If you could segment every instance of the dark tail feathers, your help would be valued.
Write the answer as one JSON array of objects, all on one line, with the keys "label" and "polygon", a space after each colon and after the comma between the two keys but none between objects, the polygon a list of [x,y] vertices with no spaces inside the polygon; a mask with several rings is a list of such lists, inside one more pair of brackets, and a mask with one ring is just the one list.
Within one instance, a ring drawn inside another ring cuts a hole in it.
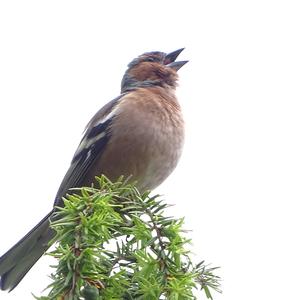
[{"label": "dark tail feathers", "polygon": [[49,226],[49,219],[52,213],[52,211],[47,215],[29,232],[15,245],[0,258],[0,286],[1,290],[13,290],[19,283],[26,274],[37,261],[44,253],[49,247],[48,243],[54,236],[54,232]]}]

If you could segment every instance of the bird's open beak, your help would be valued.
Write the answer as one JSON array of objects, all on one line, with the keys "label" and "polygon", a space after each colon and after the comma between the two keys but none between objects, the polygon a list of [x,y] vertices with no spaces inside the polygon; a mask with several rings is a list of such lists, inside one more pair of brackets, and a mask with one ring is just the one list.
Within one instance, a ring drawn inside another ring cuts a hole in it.
[{"label": "bird's open beak", "polygon": [[184,65],[189,61],[175,61],[179,55],[184,49],[185,48],[181,48],[166,55],[165,59],[164,60],[164,64],[171,68],[175,69],[177,71]]}]

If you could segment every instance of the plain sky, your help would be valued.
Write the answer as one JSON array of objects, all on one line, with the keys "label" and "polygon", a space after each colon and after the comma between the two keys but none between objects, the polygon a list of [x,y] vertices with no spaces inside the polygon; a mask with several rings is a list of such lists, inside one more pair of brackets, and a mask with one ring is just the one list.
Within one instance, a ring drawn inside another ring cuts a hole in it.
[{"label": "plain sky", "polygon": [[[300,219],[299,207],[300,155],[299,133],[300,129],[300,14],[299,1],[254,0],[248,1],[217,0],[203,1],[28,1],[0,1],[0,127],[1,137],[0,160],[1,193],[0,228],[1,232],[0,255],[13,245],[51,209],[53,198],[81,137],[84,127],[96,110],[119,94],[120,81],[127,64],[136,56],[147,51],[158,50],[167,52],[186,47],[180,58],[190,61],[180,71],[180,86],[177,93],[184,112],[186,123],[186,144],[180,164],[167,181],[153,192],[163,194],[167,202],[175,204],[171,212],[174,216],[186,218],[186,228],[191,230],[195,261],[203,259],[214,266],[220,266],[223,294],[214,294],[214,300],[300,299],[299,283],[300,277],[299,241]],[[0,293],[0,300],[19,299],[32,300],[31,292],[39,296],[49,282],[49,257],[41,259],[12,293]],[[205,299],[204,294],[199,294],[198,299]]]}]

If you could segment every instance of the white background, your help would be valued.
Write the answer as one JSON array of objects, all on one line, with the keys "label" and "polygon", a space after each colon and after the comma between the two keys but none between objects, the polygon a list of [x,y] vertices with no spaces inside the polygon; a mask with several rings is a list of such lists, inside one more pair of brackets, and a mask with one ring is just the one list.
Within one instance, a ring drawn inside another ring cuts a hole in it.
[{"label": "white background", "polygon": [[[155,192],[163,194],[167,202],[177,204],[172,212],[176,217],[186,216],[186,228],[192,229],[193,250],[199,260],[203,259],[221,268],[223,294],[214,294],[216,300],[299,299],[299,252],[299,215],[300,145],[299,138],[300,22],[298,1],[255,0],[247,1],[61,1],[0,1],[0,128],[1,138],[0,159],[1,193],[0,228],[1,232],[0,253],[4,253],[49,211],[58,185],[68,167],[85,125],[96,110],[119,94],[120,81],[129,61],[145,51],[158,50],[167,52],[186,47],[180,57],[191,61],[180,70],[180,87],[178,93],[185,115],[187,130],[186,146],[178,168]],[[48,284],[49,258],[42,258],[12,294],[0,293],[0,299],[32,299],[31,292],[40,295],[41,290]]]}]

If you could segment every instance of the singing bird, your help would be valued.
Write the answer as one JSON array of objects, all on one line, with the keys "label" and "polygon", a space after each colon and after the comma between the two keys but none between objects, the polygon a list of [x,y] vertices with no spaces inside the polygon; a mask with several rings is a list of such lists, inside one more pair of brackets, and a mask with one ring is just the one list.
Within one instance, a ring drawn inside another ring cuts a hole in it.
[{"label": "singing bird", "polygon": [[62,198],[70,188],[88,186],[92,184],[96,176],[104,174],[112,181],[117,180],[122,174],[126,177],[131,176],[132,180],[136,182],[140,191],[152,190],[163,182],[175,168],[181,155],[184,141],[184,123],[180,107],[175,94],[178,78],[177,71],[188,61],[176,61],[177,57],[184,50],[182,48],[168,54],[157,51],[144,53],[130,62],[121,82],[121,94],[101,108],[88,123],[81,141],[75,153],[70,166],[58,190],[55,200],[53,210],[48,214],[15,245],[0,258],[0,289],[12,291],[31,268],[49,247],[49,241],[54,237],[54,231],[49,226],[50,219],[56,206],[63,206]]}]

